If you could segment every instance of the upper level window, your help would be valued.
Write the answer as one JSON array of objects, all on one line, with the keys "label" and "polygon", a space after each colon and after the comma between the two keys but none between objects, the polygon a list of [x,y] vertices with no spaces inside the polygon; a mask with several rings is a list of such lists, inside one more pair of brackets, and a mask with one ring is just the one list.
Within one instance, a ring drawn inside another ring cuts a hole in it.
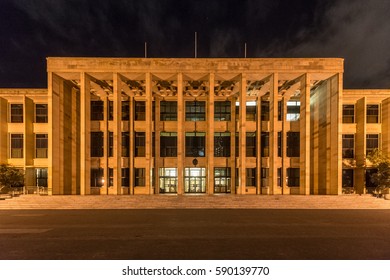
[{"label": "upper level window", "polygon": [[144,121],[146,118],[146,112],[145,101],[136,101],[135,104],[135,113],[134,117],[136,121]]},{"label": "upper level window", "polygon": [[91,157],[103,157],[104,153],[104,141],[103,137],[104,133],[100,131],[96,132],[91,132]]},{"label": "upper level window", "polygon": [[104,120],[104,102],[99,100],[100,101],[91,101],[91,120],[93,121],[97,121]]},{"label": "upper level window", "polygon": [[282,121],[283,111],[283,101],[279,100],[281,101],[278,101],[278,121]]},{"label": "upper level window", "polygon": [[177,155],[177,133],[175,132],[161,132],[160,135],[160,157],[176,157]]},{"label": "upper level window", "polygon": [[343,134],[342,137],[342,158],[354,158],[354,134]]},{"label": "upper level window", "polygon": [[128,121],[130,118],[130,110],[129,101],[122,101],[121,104],[121,111],[122,115],[121,119],[124,121]]},{"label": "upper level window", "polygon": [[223,132],[221,133],[219,132],[214,134],[214,156],[217,157],[230,157],[230,132]]},{"label": "upper level window", "polygon": [[287,132],[287,156],[290,157],[299,157],[300,155],[300,132]]},{"label": "upper level window", "polygon": [[185,153],[186,157],[205,157],[206,145],[205,133],[203,132],[189,132],[185,133]]},{"label": "upper level window", "polygon": [[135,157],[145,157],[145,155],[146,133],[144,132],[135,132],[135,141],[134,146],[135,150],[134,153]]},{"label": "upper level window", "polygon": [[246,120],[249,121],[256,121],[256,112],[257,108],[256,105],[256,101],[249,101],[247,102],[246,103]]},{"label": "upper level window", "polygon": [[217,121],[230,121],[231,119],[231,102],[229,101],[215,101],[214,114],[214,120]]},{"label": "upper level window", "polygon": [[48,156],[48,135],[46,134],[36,134],[36,156],[34,157],[39,158],[47,158]]},{"label": "upper level window", "polygon": [[375,104],[377,105],[367,105],[367,111],[366,122],[369,123],[379,123],[379,105]]},{"label": "upper level window", "polygon": [[108,120],[111,120],[109,121],[113,120],[114,116],[114,102],[109,100],[108,103]]},{"label": "upper level window", "polygon": [[48,121],[48,104],[35,104],[35,122],[38,123],[47,123]]},{"label": "upper level window", "polygon": [[246,135],[246,157],[256,157],[256,132],[247,132]]},{"label": "upper level window", "polygon": [[10,122],[13,123],[23,123],[23,104],[11,104],[10,107]]},{"label": "upper level window", "polygon": [[370,154],[374,149],[378,149],[379,147],[379,135],[377,134],[367,134],[366,137],[366,155]]},{"label": "upper level window", "polygon": [[287,101],[287,111],[286,120],[289,121],[295,121],[299,120],[300,116],[300,101],[295,101],[289,100],[291,101]]},{"label": "upper level window", "polygon": [[354,123],[354,105],[343,105],[343,123]]},{"label": "upper level window", "polygon": [[269,157],[269,132],[261,132],[261,156],[264,157]]},{"label": "upper level window", "polygon": [[124,157],[129,157],[130,141],[130,139],[129,132],[122,132],[121,134],[121,138],[122,142],[121,145],[122,145],[121,150],[121,156]]},{"label": "upper level window", "polygon": [[23,134],[11,134],[11,147],[10,157],[13,158],[23,158],[23,146],[24,148],[23,142],[24,142],[23,138]]},{"label": "upper level window", "polygon": [[270,110],[269,110],[270,108],[270,102],[268,101],[261,101],[261,120],[264,121],[269,121],[269,120],[270,114],[269,116]]},{"label": "upper level window", "polygon": [[205,121],[206,119],[206,114],[205,110],[206,102],[204,101],[186,101],[186,112],[185,110],[186,117],[186,121]]},{"label": "upper level window", "polygon": [[175,101],[161,101],[160,104],[160,121],[177,121],[177,102]]}]

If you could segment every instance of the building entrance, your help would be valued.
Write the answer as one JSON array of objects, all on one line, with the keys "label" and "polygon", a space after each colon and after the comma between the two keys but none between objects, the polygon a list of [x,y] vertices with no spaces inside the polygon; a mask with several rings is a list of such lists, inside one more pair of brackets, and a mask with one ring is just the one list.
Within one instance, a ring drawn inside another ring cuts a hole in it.
[{"label": "building entrance", "polygon": [[206,169],[204,168],[185,168],[185,175],[184,180],[185,180],[184,184],[185,188],[184,189],[185,193],[205,193],[206,191]]}]

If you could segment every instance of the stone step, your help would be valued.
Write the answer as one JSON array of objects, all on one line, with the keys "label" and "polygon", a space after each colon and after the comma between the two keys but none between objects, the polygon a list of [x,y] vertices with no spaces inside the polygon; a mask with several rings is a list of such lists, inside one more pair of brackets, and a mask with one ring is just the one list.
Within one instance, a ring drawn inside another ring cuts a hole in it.
[{"label": "stone step", "polygon": [[110,196],[59,196],[22,195],[22,196],[0,201],[0,209],[4,210],[9,209],[158,209],[162,208],[169,209],[181,209],[222,208],[261,209],[390,209],[390,201],[378,198],[368,195],[364,195],[316,196],[294,196],[272,195],[268,196],[242,195],[168,195]]}]

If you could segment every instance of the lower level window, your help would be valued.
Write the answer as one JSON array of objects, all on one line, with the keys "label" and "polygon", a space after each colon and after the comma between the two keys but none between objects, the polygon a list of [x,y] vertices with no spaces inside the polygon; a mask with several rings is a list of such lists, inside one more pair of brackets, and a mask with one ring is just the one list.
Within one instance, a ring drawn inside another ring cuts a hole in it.
[{"label": "lower level window", "polygon": [[217,193],[230,193],[231,191],[231,169],[229,168],[214,168],[214,192]]},{"label": "lower level window", "polygon": [[130,171],[129,168],[122,168],[121,171],[121,186],[124,187],[129,187],[129,175]]},{"label": "lower level window", "polygon": [[178,180],[177,175],[177,168],[160,168],[159,171],[160,189],[160,193],[177,193],[177,184]]},{"label": "lower level window", "polygon": [[354,175],[354,170],[352,169],[343,169],[342,172],[342,187],[345,188],[353,188],[354,184],[354,179],[353,181]]},{"label": "lower level window", "polygon": [[23,134],[11,134],[11,150],[10,157],[13,158],[23,158]]},{"label": "lower level window", "polygon": [[46,168],[37,168],[36,170],[35,168],[35,172],[36,186],[39,187],[46,187],[48,186],[47,182],[48,176],[48,169]]},{"label": "lower level window", "polygon": [[91,168],[91,187],[102,187],[104,184],[104,169],[102,168]]},{"label": "lower level window", "polygon": [[246,186],[252,186],[256,187],[256,168],[246,168]]},{"label": "lower level window", "polygon": [[145,186],[145,168],[135,168],[134,171],[134,186]]},{"label": "lower level window", "polygon": [[287,168],[287,186],[292,187],[299,187],[300,185],[300,169],[298,168]]}]

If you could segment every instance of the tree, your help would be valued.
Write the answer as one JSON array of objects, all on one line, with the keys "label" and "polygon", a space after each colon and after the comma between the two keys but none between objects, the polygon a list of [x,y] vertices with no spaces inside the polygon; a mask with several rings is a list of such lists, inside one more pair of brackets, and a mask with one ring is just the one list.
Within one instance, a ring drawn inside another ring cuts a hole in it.
[{"label": "tree", "polygon": [[378,186],[377,189],[377,194],[381,195],[386,190],[390,187],[390,158],[381,151],[382,150],[374,149],[367,157],[367,158],[377,170],[377,173],[373,174],[371,178],[372,182],[376,184]]},{"label": "tree", "polygon": [[23,171],[10,165],[2,164],[0,166],[0,193],[4,190],[10,191],[12,188],[23,187],[24,185],[24,175]]}]

